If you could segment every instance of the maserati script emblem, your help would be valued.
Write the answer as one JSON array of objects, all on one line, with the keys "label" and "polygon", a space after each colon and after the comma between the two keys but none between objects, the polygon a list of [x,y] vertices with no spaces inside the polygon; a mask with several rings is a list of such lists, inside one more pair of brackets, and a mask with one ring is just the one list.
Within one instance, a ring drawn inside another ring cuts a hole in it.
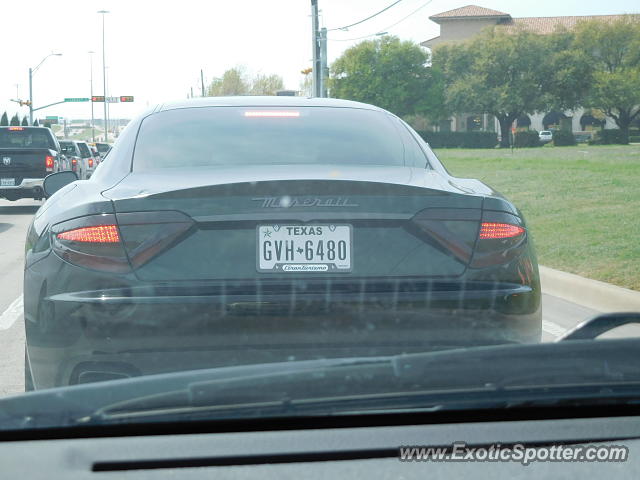
[{"label": "maserati script emblem", "polygon": [[11,164],[11,157],[3,157],[3,163],[6,167],[7,166]]},{"label": "maserati script emblem", "polygon": [[279,197],[262,197],[252,198],[252,201],[260,202],[262,208],[283,208],[306,207],[358,207],[359,205],[351,202],[348,197],[291,197],[286,195]]}]

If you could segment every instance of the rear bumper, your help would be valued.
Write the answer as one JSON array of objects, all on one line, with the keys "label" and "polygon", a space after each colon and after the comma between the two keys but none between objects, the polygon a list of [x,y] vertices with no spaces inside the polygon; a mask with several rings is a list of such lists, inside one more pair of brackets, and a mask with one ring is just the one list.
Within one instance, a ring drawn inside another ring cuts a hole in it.
[{"label": "rear bumper", "polygon": [[4,196],[26,198],[42,198],[44,194],[43,187],[44,178],[23,178],[19,185],[11,186],[0,186],[0,197]]},{"label": "rear bumper", "polygon": [[26,312],[27,343],[32,373],[37,389],[121,376],[129,376],[243,364],[344,356],[386,355],[427,351],[431,349],[518,342],[536,342],[541,339],[540,292],[523,285],[474,282],[462,283],[431,281],[379,281],[362,279],[358,282],[348,281],[280,284],[232,283],[227,284],[142,286],[73,292],[49,295],[42,300],[52,305],[54,313],[46,324],[40,324],[33,312]]}]

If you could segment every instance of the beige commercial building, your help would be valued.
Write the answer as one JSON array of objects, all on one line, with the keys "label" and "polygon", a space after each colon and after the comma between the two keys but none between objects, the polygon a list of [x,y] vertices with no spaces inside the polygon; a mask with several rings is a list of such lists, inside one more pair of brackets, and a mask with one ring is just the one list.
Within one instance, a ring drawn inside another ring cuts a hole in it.
[{"label": "beige commercial building", "polygon": [[[469,5],[433,15],[429,18],[440,26],[440,35],[420,43],[430,49],[441,43],[463,41],[470,39],[488,27],[510,30],[523,28],[538,34],[550,34],[560,27],[571,29],[580,21],[595,19],[603,21],[611,21],[622,17],[622,15],[542,17],[528,17],[514,18],[510,14],[474,5]],[[538,112],[518,119],[518,127],[530,127],[538,131],[571,126],[571,130],[576,133],[600,128],[601,121],[591,116],[590,112],[581,108],[573,111],[555,112]],[[454,116],[439,127],[444,130],[462,131],[481,130],[499,132],[499,125],[496,119],[488,114],[462,114]],[[605,117],[604,122],[605,128],[618,128],[612,118]]]}]

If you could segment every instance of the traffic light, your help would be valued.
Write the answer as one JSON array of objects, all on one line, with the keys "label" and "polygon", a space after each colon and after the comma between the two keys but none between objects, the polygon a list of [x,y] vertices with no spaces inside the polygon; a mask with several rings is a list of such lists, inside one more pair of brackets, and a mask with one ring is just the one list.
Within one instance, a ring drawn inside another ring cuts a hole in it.
[{"label": "traffic light", "polygon": [[22,106],[30,106],[31,104],[32,103],[28,100],[24,101],[19,101],[19,105]]},{"label": "traffic light", "polygon": [[120,96],[120,102],[132,102],[134,101],[134,97],[132,96]]},{"label": "traffic light", "polygon": [[301,73],[305,75],[307,75],[313,71],[313,69],[314,68],[311,67],[301,70]]},{"label": "traffic light", "polygon": [[91,99],[92,102],[105,102],[105,97],[103,96],[92,96]]}]

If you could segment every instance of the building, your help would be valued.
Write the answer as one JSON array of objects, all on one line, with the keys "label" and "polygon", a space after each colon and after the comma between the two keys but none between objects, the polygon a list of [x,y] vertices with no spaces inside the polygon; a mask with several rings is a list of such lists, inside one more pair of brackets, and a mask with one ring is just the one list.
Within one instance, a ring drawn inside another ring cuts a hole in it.
[{"label": "building", "polygon": [[[549,34],[562,27],[570,30],[580,21],[590,20],[615,21],[624,15],[533,17],[513,18],[510,14],[474,5],[469,5],[433,15],[428,18],[440,26],[440,35],[420,43],[430,49],[439,44],[469,40],[488,27],[510,30],[525,29],[538,34]],[[604,124],[604,128],[617,128],[614,120],[608,117],[601,119],[593,117],[590,112],[581,108],[573,111],[557,112],[542,112],[522,117],[517,121],[517,126],[539,130],[570,128],[575,133],[583,132],[600,128]],[[490,114],[463,114],[452,117],[450,121],[440,125],[440,129],[456,131],[499,131],[499,123]]]}]

